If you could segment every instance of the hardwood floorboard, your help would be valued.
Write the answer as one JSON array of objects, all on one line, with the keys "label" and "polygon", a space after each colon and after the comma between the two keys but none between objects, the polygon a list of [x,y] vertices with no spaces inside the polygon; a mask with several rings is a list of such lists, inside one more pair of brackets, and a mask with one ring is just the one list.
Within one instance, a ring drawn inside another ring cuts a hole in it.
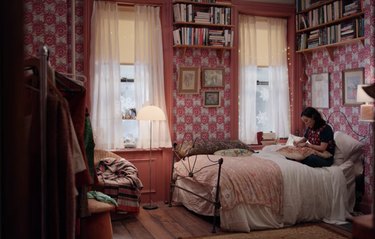
[{"label": "hardwood floorboard", "polygon": [[[212,235],[212,217],[206,217],[198,215],[188,210],[184,207],[180,205],[174,205],[170,207],[166,204],[162,202],[158,203],[159,208],[155,210],[144,210],[142,207],[138,215],[132,215],[119,219],[117,218],[112,221],[113,231],[113,239],[172,239]],[[340,234],[351,235],[351,231],[339,226],[330,225],[326,225],[333,230],[346,230],[346,232]],[[230,232],[221,231],[219,227],[216,234],[225,234]]]},{"label": "hardwood floorboard", "polygon": [[118,221],[112,221],[113,235],[113,239],[133,239],[133,238],[130,234],[128,230],[122,225],[122,222]]},{"label": "hardwood floorboard", "polygon": [[132,238],[136,239],[140,238],[147,239],[152,239],[156,238],[148,231],[147,225],[144,226],[138,219],[134,218],[134,219],[121,222],[124,227],[128,230]]},{"label": "hardwood floorboard", "polygon": [[124,238],[131,239],[174,239],[183,237],[187,237],[209,235],[211,234],[212,227],[212,223],[199,216],[189,211],[184,207],[179,205],[170,207],[166,204],[162,202],[158,203],[159,208],[155,210],[144,210],[142,207],[138,215],[126,217],[112,221],[113,231],[113,239],[120,239]]},{"label": "hardwood floorboard", "polygon": [[[194,236],[210,235],[213,227],[212,221],[212,217],[209,221],[204,219],[198,221],[197,219],[198,215],[196,215],[192,212],[190,212],[185,208],[181,206],[175,206],[168,209],[166,209],[170,211],[169,215],[174,218],[175,221],[179,223],[188,231]],[[217,228],[218,233],[220,230],[220,228]]]},{"label": "hardwood floorboard", "polygon": [[[138,220],[146,227],[147,227],[151,235],[155,238],[160,238],[171,239],[175,238],[172,234],[163,227],[162,223],[155,218],[150,212],[152,212],[153,211],[148,211],[141,208],[138,216]],[[159,210],[161,209],[157,209],[155,210]]]},{"label": "hardwood floorboard", "polygon": [[169,210],[169,214],[167,211],[168,207],[167,205],[160,205],[160,209],[163,209],[161,210],[154,210],[149,212],[153,219],[160,222],[163,228],[175,237],[188,237],[193,236],[189,232],[185,230],[185,229],[178,221],[174,220],[174,218],[170,216],[173,215],[175,210]]}]

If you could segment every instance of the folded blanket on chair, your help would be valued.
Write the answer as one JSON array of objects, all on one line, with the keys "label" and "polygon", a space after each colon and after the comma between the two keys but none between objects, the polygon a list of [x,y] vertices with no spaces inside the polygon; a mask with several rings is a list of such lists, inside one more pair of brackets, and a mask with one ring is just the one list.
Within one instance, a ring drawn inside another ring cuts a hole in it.
[{"label": "folded blanket on chair", "polygon": [[91,191],[87,192],[87,198],[90,199],[97,199],[95,200],[99,201],[115,205],[116,206],[118,206],[118,203],[111,197],[110,196],[98,191]]},{"label": "folded blanket on chair", "polygon": [[104,193],[110,196],[116,200],[118,204],[117,210],[129,212],[139,212],[141,189],[144,187],[141,181],[138,177],[138,171],[136,167],[130,162],[123,158],[105,158],[100,160],[96,170],[97,170],[98,181],[103,183],[104,187]]}]

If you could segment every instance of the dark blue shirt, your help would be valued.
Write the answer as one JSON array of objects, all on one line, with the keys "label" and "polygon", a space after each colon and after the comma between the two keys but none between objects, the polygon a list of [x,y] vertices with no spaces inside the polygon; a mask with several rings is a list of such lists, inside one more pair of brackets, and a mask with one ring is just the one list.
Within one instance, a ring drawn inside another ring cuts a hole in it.
[{"label": "dark blue shirt", "polygon": [[327,149],[326,150],[332,154],[333,156],[335,151],[334,134],[332,128],[327,124],[324,125],[318,129],[314,130],[311,128],[307,128],[305,132],[304,136],[310,143],[316,145],[320,145],[322,141],[323,142],[328,143]]}]

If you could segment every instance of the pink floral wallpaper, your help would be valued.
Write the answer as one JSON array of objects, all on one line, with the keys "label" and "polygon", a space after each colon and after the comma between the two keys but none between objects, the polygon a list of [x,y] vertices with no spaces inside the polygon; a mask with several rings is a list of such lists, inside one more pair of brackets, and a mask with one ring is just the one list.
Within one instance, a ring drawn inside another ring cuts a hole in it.
[{"label": "pink floral wallpaper", "polygon": [[365,197],[370,201],[373,190],[374,175],[372,175],[372,166],[374,163],[373,132],[371,123],[359,122],[359,106],[349,106],[343,105],[343,99],[342,92],[343,86],[342,71],[357,68],[364,68],[365,76],[365,84],[375,83],[375,51],[374,53],[375,45],[375,2],[371,0],[365,0],[363,3],[363,9],[365,13],[365,39],[364,43],[357,43],[335,48],[332,60],[329,55],[325,50],[314,52],[311,59],[311,62],[306,65],[305,72],[308,77],[307,83],[304,88],[304,102],[305,106],[311,106],[311,75],[319,73],[329,73],[330,80],[329,81],[329,108],[322,110],[323,114],[329,119],[329,123],[333,126],[335,131],[342,131],[365,144],[363,157],[364,163],[365,187]]},{"label": "pink floral wallpaper", "polygon": [[[25,35],[25,56],[38,56],[39,47],[44,44],[49,48],[50,54],[50,63],[57,71],[71,73],[72,63],[72,49],[71,45],[72,27],[71,15],[72,9],[70,0],[45,0],[41,1],[33,0],[25,0],[24,2],[25,20],[25,29],[24,27]],[[76,0],[75,16],[76,16],[75,25],[76,35],[75,33],[76,61],[76,72],[83,72],[83,0]]]},{"label": "pink floral wallpaper", "polygon": [[[175,122],[173,131],[174,135],[171,137],[179,143],[184,139],[194,139],[198,137],[205,139],[228,139],[231,137],[230,132],[230,113],[231,109],[230,94],[230,51],[226,51],[222,52],[219,50],[195,49],[191,48],[185,51],[181,49],[174,49],[173,75],[174,85],[174,103],[173,107]],[[201,71],[205,68],[224,68],[224,88],[200,88],[199,94],[181,94],[177,92],[178,72],[181,66],[198,67]],[[204,107],[203,97],[206,90],[216,90],[220,91],[220,107]]]},{"label": "pink floral wallpaper", "polygon": [[[189,139],[199,137],[206,139],[230,139],[231,112],[230,89],[230,51],[221,52],[216,50],[196,49],[187,49],[186,51],[174,49],[173,65],[174,95],[173,109],[174,121],[172,138],[178,142],[185,137]],[[342,102],[342,70],[363,67],[365,71],[365,83],[375,83],[375,41],[374,37],[375,19],[374,12],[375,4],[373,0],[364,0],[365,22],[365,39],[364,44],[359,43],[336,48],[331,60],[327,52],[323,51],[314,52],[310,63],[306,65],[306,73],[309,79],[304,89],[304,106],[311,105],[311,86],[310,78],[311,74],[326,72],[330,73],[330,108],[322,110],[325,116],[330,118],[329,122],[334,125],[335,130],[343,131],[362,141],[366,144],[364,156],[365,172],[365,196],[370,199],[373,188],[374,176],[371,171],[374,153],[372,148],[373,134],[370,123],[358,122],[359,106],[344,106]],[[72,65],[71,40],[72,29],[71,14],[71,0],[24,0],[25,14],[25,56],[37,55],[40,44],[46,44],[50,50],[50,62],[57,71],[64,72],[71,72]],[[179,94],[177,90],[178,70],[182,66],[194,66],[202,69],[206,67],[224,68],[225,88],[201,89],[199,94]],[[76,19],[75,27],[76,67],[76,72],[83,72],[83,0],[76,0],[76,7],[75,11]],[[220,107],[203,107],[203,94],[205,90],[220,90],[221,103]]]}]

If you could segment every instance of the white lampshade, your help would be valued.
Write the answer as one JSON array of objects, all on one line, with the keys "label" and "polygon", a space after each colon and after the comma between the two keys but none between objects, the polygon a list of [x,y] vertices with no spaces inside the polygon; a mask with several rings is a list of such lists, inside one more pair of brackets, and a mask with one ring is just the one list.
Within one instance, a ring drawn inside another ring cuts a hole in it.
[{"label": "white lampshade", "polygon": [[360,102],[367,103],[374,102],[374,99],[367,94],[363,89],[363,87],[369,86],[367,85],[358,85],[357,88],[357,99],[356,99],[358,103],[362,103]]},{"label": "white lampshade", "polygon": [[149,105],[140,109],[140,110],[137,115],[137,120],[166,120],[164,112],[159,108],[159,107],[151,105]]},{"label": "white lampshade", "polygon": [[357,88],[357,102],[361,103],[365,103],[360,106],[360,121],[364,121],[373,122],[374,120],[374,105],[370,104],[368,104],[374,102],[374,99],[367,94],[364,90],[363,87],[367,87],[369,85],[358,85]]}]

